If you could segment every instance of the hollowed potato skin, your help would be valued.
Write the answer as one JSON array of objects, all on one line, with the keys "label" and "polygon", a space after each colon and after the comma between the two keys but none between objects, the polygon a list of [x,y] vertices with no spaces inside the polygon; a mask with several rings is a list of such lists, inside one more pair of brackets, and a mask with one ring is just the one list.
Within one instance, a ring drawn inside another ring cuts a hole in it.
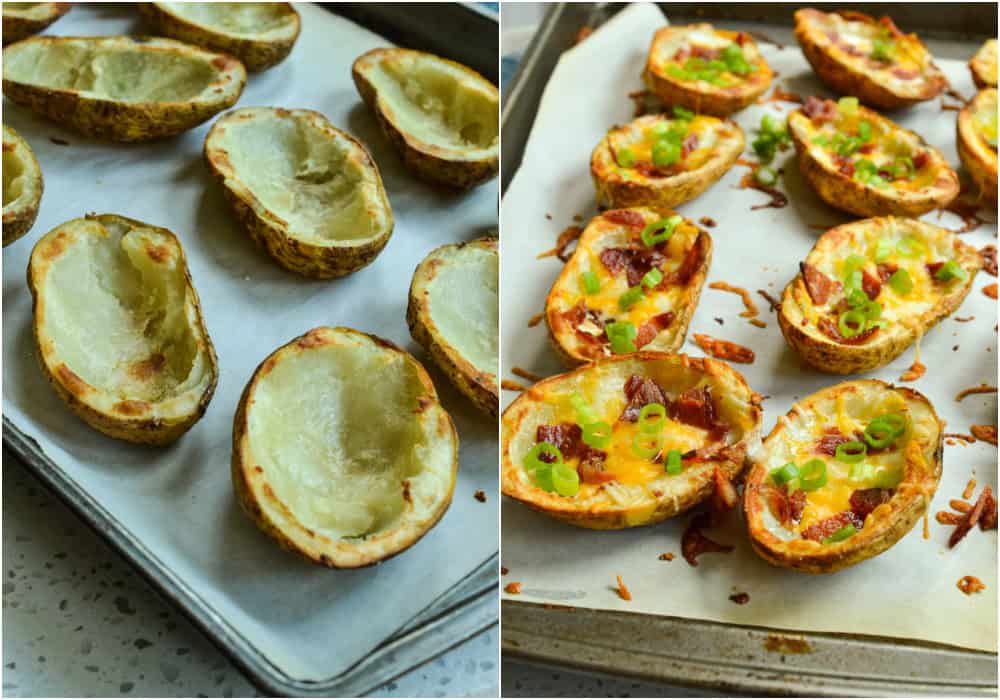
[{"label": "hollowed potato skin", "polygon": [[[770,564],[812,574],[832,573],[883,553],[907,534],[927,511],[941,475],[943,460],[943,425],[926,397],[915,390],[872,379],[843,383],[824,389],[796,404],[789,413],[790,418],[799,404],[809,403],[822,395],[860,389],[873,392],[895,391],[904,394],[908,401],[926,404],[937,423],[937,433],[931,463],[926,471],[913,468],[904,481],[909,497],[901,504],[898,498],[894,499],[889,513],[872,522],[871,515],[860,532],[844,542],[813,547],[796,541],[790,546],[767,531],[761,520],[761,513],[766,507],[758,491],[770,475],[762,462],[754,462],[747,474],[743,497],[743,512],[753,550]],[[766,438],[760,454],[764,455],[769,442],[778,438],[785,425],[779,420]]]},{"label": "hollowed potato skin", "polygon": [[997,154],[986,147],[978,140],[973,123],[977,103],[989,97],[988,91],[992,91],[994,104],[996,100],[996,88],[988,88],[979,93],[959,114],[956,127],[956,143],[959,156],[978,188],[980,197],[985,201],[996,205],[998,181]]},{"label": "hollowed potato skin", "polygon": [[20,16],[4,12],[2,18],[2,24],[3,46],[19,41],[27,37],[42,31],[69,11],[72,7],[72,3],[55,2],[57,3],[45,3],[51,8],[45,17],[37,19]]},{"label": "hollowed potato skin", "polygon": [[[26,172],[34,181],[34,196],[27,202],[19,207],[4,214],[2,224],[2,245],[6,247],[28,233],[36,221],[44,188],[44,179],[39,163],[30,147],[17,132],[10,127],[4,126],[4,136],[10,135],[13,147],[26,162]],[[7,150],[7,141],[3,147]]]},{"label": "hollowed potato skin", "polygon": [[289,55],[301,31],[301,18],[291,3],[285,3],[294,19],[295,28],[293,35],[274,38],[251,38],[231,35],[208,29],[173,13],[159,3],[151,2],[140,2],[137,6],[142,14],[156,29],[157,33],[186,43],[229,54],[240,60],[249,72],[260,72],[280,63]]}]

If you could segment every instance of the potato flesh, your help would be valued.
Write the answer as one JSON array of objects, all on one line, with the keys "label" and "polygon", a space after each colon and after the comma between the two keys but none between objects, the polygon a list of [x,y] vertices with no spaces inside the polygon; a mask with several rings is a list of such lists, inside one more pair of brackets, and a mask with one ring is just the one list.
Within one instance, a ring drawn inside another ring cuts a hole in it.
[{"label": "potato flesh", "polygon": [[448,149],[486,150],[496,146],[498,138],[498,103],[495,95],[470,81],[468,76],[453,66],[425,57],[407,55],[374,62],[367,76],[381,99],[388,104],[397,127],[406,134],[412,135],[426,143]]},{"label": "potato flesh", "polygon": [[[151,229],[133,228],[122,223],[105,226],[110,236],[86,235],[55,260],[45,280],[45,330],[53,340],[60,358],[72,371],[93,386],[120,398],[158,402],[202,384],[207,368],[197,361],[198,347],[184,310],[187,287],[185,272],[174,253],[166,263],[155,263],[148,251],[172,250],[170,239]],[[94,220],[80,224],[100,230],[102,225]]]},{"label": "potato flesh", "polygon": [[387,213],[382,205],[376,178],[358,159],[362,157],[356,145],[339,135],[333,136],[302,119],[261,117],[230,124],[221,135],[217,147],[226,151],[236,177],[253,193],[265,208],[286,222],[291,236],[321,245],[336,241],[362,241],[380,234],[387,226]]},{"label": "potato flesh", "polygon": [[123,47],[103,46],[87,41],[56,41],[52,42],[32,42],[5,53],[4,78],[49,89],[75,91],[91,97],[126,102],[160,102],[187,101],[201,94],[218,76],[207,62],[178,54],[175,50],[149,48],[142,50]]},{"label": "potato flesh", "polygon": [[17,200],[24,191],[24,164],[15,151],[4,151],[2,163],[3,165],[3,206],[6,207]]},{"label": "potato flesh", "polygon": [[248,416],[250,450],[279,501],[284,502],[302,525],[334,538],[359,537],[389,529],[405,509],[402,481],[440,478],[430,470],[421,470],[421,465],[448,463],[451,446],[427,432],[414,408],[423,389],[414,366],[397,353],[373,352],[369,345],[327,345],[289,356],[258,380]]},{"label": "potato flesh", "polygon": [[161,4],[171,13],[200,25],[229,34],[240,35],[258,35],[286,26],[293,16],[284,3],[244,3],[232,2],[210,3],[184,3],[172,2]]},{"label": "potato flesh", "polygon": [[466,246],[449,254],[449,259],[437,269],[436,275],[428,287],[430,316],[444,340],[478,370],[498,376],[498,257],[495,251],[476,246]]}]

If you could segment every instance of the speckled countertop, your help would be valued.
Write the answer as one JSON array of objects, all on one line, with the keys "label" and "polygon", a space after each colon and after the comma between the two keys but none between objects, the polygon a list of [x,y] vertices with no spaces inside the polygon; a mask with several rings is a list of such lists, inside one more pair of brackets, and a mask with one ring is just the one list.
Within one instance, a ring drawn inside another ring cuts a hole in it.
[{"label": "speckled countertop", "polygon": [[[158,596],[132,568],[23,467],[17,458],[3,450],[3,641],[2,694],[7,697],[116,696],[155,697],[237,697],[260,696],[253,686],[178,610]],[[498,630],[495,626],[431,662],[374,691],[374,697],[498,696]]]}]

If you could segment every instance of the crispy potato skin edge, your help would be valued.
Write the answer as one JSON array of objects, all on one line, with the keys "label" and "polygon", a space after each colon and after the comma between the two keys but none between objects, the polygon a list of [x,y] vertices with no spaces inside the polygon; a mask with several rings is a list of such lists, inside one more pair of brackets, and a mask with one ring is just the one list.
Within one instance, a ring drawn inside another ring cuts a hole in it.
[{"label": "crispy potato skin edge", "polygon": [[995,158],[991,161],[987,152],[975,143],[970,144],[969,139],[976,137],[972,124],[974,103],[978,101],[982,93],[979,93],[972,102],[961,110],[956,125],[956,142],[958,154],[960,159],[978,188],[981,198],[995,206],[997,202],[998,172]]},{"label": "crispy potato skin edge", "polygon": [[44,191],[44,177],[36,157],[29,144],[18,134],[11,127],[7,127],[14,133],[20,142],[19,146],[23,145],[29,159],[28,167],[37,175],[37,194],[25,206],[9,212],[3,217],[2,226],[2,246],[5,247],[13,243],[28,233],[36,221]]},{"label": "crispy potato skin edge", "polygon": [[72,3],[52,3],[53,11],[44,19],[36,20],[8,15],[3,15],[2,24],[3,46],[16,42],[42,31],[60,18],[72,8]]}]

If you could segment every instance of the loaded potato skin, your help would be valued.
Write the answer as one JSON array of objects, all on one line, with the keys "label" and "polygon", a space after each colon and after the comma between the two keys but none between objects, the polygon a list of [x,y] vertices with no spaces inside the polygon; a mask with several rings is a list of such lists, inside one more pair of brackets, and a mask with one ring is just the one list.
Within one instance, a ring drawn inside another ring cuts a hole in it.
[{"label": "loaded potato skin", "polygon": [[997,51],[997,39],[988,39],[971,60],[969,64],[971,73],[976,86],[981,89],[992,87],[996,88],[998,84]]},{"label": "loaded potato skin", "polygon": [[26,234],[34,224],[37,217],[44,188],[44,178],[39,164],[29,144],[11,127],[3,124],[3,198],[2,243],[6,247]]},{"label": "loaded potato skin", "polygon": [[754,551],[773,565],[816,574],[833,572],[881,554],[907,534],[925,513],[936,490],[942,469],[942,424],[929,400],[917,391],[876,380],[845,382],[822,390],[800,401],[777,423],[752,459],[744,489],[744,515]]},{"label": "loaded potato skin", "polygon": [[888,364],[941,320],[959,308],[983,263],[977,251],[946,229],[915,219],[887,217],[864,220],[836,227],[823,234],[801,264],[800,273],[784,289],[777,319],[786,341],[810,366],[839,375],[866,372]]},{"label": "loaded potato skin", "polygon": [[676,351],[683,343],[700,296],[711,261],[712,240],[708,233],[673,212],[643,208],[610,210],[594,218],[583,233],[571,258],[553,285],[546,301],[545,317],[553,347],[568,367],[638,350]]},{"label": "loaded potato skin", "polygon": [[846,11],[827,13],[811,8],[803,8],[795,12],[795,34],[805,56],[820,79],[839,94],[857,97],[864,104],[880,109],[893,110],[934,98],[947,87],[947,79],[934,63],[933,58],[915,34],[903,34],[889,16],[877,20],[860,12]]},{"label": "loaded potato skin", "polygon": [[974,99],[960,111],[957,123],[957,148],[960,158],[976,184],[982,199],[995,205],[997,200],[998,173],[997,142],[997,88],[987,88],[978,93]]}]

